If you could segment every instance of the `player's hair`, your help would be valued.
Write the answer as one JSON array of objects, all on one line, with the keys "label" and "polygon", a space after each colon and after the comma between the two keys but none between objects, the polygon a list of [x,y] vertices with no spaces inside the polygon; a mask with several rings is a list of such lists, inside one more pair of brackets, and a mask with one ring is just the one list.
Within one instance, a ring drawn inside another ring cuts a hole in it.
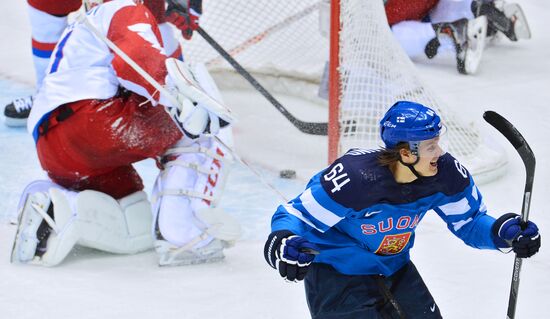
[{"label": "player's hair", "polygon": [[410,150],[410,147],[408,142],[400,142],[393,148],[383,148],[382,152],[378,155],[378,161],[381,166],[391,166],[398,162],[400,158],[400,154],[399,150],[404,148],[405,149]]}]

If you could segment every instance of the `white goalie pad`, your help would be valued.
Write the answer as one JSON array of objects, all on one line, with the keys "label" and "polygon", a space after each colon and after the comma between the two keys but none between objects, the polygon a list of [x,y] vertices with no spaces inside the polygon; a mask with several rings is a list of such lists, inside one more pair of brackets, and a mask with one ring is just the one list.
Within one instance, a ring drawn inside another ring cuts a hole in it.
[{"label": "white goalie pad", "polygon": [[[174,58],[168,58],[165,63],[169,76],[169,78],[177,88],[179,92],[193,101],[198,103],[200,107],[205,109],[209,112],[229,123],[233,123],[236,119],[234,114],[228,107],[224,105],[220,99],[214,97],[209,88],[205,87],[204,86],[205,81],[200,81],[199,77],[205,78],[204,72],[208,74],[205,67],[202,64],[192,65]],[[181,112],[184,116],[188,115]]]},{"label": "white goalie pad", "polygon": [[153,244],[152,238],[150,233],[151,221],[150,205],[144,192],[137,192],[117,201],[108,195],[94,191],[72,192],[50,182],[31,183],[24,194],[25,199],[20,213],[18,226],[11,256],[12,262],[54,266],[62,262],[77,243],[89,247],[115,253],[135,253],[152,248]]},{"label": "white goalie pad", "polygon": [[[226,149],[215,138],[203,136],[198,140],[187,144],[183,141],[174,147],[168,150],[164,156],[167,160],[155,183],[152,200],[155,225],[153,232],[157,240],[155,246],[161,264],[187,264],[204,262],[211,259],[203,254],[191,253],[206,247],[218,246],[214,241],[222,241],[224,247],[229,246],[229,242],[236,240],[240,234],[240,227],[238,222],[221,210],[216,208],[222,193],[232,160]],[[225,137],[225,141],[230,143],[230,138]],[[180,257],[174,257],[173,253]],[[224,128],[222,132],[228,129]]]},{"label": "white goalie pad", "polygon": [[148,250],[153,247],[152,237],[150,232],[152,221],[150,206],[146,193],[140,191],[127,196],[117,201],[109,195],[95,191],[87,190],[79,193],[77,205],[80,236],[78,244],[108,252],[122,254],[132,254]]}]

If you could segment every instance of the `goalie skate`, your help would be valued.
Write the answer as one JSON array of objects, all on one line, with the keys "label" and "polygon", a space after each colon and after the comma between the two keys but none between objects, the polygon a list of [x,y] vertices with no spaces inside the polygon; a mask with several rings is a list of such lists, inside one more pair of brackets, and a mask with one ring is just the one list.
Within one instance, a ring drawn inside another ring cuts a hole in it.
[{"label": "goalie skate", "polygon": [[455,39],[457,62],[457,68],[460,73],[465,74],[474,74],[477,70],[483,54],[485,43],[485,39],[487,31],[487,19],[485,16],[481,16],[475,19],[465,21],[465,24],[461,27],[457,27]]},{"label": "goalie skate", "polygon": [[193,101],[202,104],[200,105],[220,118],[229,123],[233,123],[235,120],[235,116],[229,108],[213,98],[199,85],[192,72],[192,68],[190,64],[181,61],[174,58],[168,58],[165,63],[168,71],[168,73],[176,86],[181,93]]},{"label": "goalie skate", "polygon": [[[520,6],[516,3],[510,3],[504,5],[503,10],[504,14],[512,21],[513,25],[513,33],[516,39],[531,39],[531,31],[526,18]],[[511,40],[513,39],[509,37]]]},{"label": "goalie skate", "polygon": [[213,239],[212,241],[203,247],[197,248],[188,247],[191,245],[186,245],[182,247],[175,246],[164,240],[155,240],[155,249],[159,257],[159,266],[178,266],[198,264],[219,262],[225,258],[223,251],[224,248],[228,247],[223,240]]},{"label": "goalie skate", "polygon": [[48,232],[40,234],[39,230],[40,226],[44,220],[49,218],[48,213],[51,208],[51,200],[47,193],[43,192],[38,192],[28,195],[19,216],[18,224],[16,233],[12,248],[10,262],[27,263],[32,262],[37,254],[41,242],[47,239]]},{"label": "goalie skate", "polygon": [[[176,266],[197,264],[218,262],[224,259],[223,249],[232,247],[237,239],[241,236],[241,228],[237,220],[220,209],[210,208],[197,212],[197,217],[203,222],[209,225],[202,234],[198,236],[183,246],[177,246],[168,242],[163,238],[158,225],[158,218],[155,224],[155,249],[159,258],[159,266]],[[198,244],[210,237],[214,237],[209,243],[201,247],[194,247]]]}]

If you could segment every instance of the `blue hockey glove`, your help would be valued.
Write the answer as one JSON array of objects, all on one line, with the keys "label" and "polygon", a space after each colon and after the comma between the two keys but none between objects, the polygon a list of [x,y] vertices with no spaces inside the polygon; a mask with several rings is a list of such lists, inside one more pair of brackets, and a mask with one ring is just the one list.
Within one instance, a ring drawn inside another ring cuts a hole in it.
[{"label": "blue hockey glove", "polygon": [[264,256],[269,265],[275,269],[279,269],[279,274],[286,280],[296,282],[303,280],[311,263],[320,249],[314,244],[309,242],[302,237],[296,235],[289,231],[282,230],[271,233],[264,248]]},{"label": "blue hockey glove", "polygon": [[496,244],[498,248],[512,248],[519,258],[527,258],[532,256],[538,252],[541,245],[541,237],[536,224],[530,221],[526,223],[522,222],[519,215],[512,213],[508,213],[497,219],[492,227],[492,231]]}]

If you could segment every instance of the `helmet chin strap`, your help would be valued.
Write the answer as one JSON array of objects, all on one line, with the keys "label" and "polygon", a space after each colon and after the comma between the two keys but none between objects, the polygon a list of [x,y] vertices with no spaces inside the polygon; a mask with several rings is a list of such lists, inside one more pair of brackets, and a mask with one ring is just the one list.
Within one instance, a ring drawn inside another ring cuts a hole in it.
[{"label": "helmet chin strap", "polygon": [[415,154],[413,155],[416,155],[416,159],[415,162],[411,163],[412,164],[406,163],[402,160],[401,155],[399,158],[399,162],[405,166],[419,179],[423,177],[414,167],[419,161],[419,156]]}]

